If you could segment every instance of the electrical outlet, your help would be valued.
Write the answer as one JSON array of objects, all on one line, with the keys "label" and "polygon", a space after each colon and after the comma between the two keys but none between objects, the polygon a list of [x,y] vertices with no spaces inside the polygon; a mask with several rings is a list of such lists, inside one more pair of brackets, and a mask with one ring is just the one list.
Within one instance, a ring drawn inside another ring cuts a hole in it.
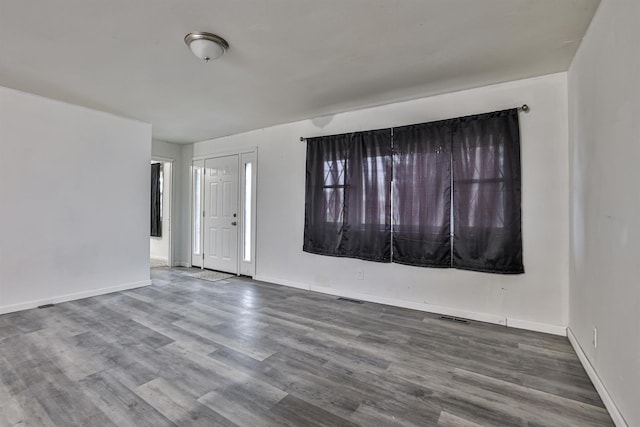
[{"label": "electrical outlet", "polygon": [[357,279],[360,280],[364,280],[364,271],[362,270],[358,270],[357,273]]},{"label": "electrical outlet", "polygon": [[593,330],[593,344],[594,348],[597,348],[598,342],[597,329],[594,325]]}]

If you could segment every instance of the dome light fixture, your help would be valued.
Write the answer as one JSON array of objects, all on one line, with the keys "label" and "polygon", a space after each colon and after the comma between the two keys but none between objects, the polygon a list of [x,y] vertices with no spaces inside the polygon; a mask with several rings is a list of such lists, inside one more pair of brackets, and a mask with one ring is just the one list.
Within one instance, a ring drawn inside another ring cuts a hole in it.
[{"label": "dome light fixture", "polygon": [[224,54],[229,48],[228,42],[221,37],[211,33],[205,32],[193,32],[186,35],[184,39],[186,44],[195,56],[203,60],[208,63],[211,60],[218,58]]}]

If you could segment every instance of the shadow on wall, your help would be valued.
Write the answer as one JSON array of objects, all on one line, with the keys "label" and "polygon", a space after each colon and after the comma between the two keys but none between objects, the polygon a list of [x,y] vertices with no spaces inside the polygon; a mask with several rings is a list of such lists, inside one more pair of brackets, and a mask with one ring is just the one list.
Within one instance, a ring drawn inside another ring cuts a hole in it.
[{"label": "shadow on wall", "polygon": [[334,115],[329,115],[325,116],[318,117],[311,119],[311,123],[316,127],[321,129],[325,127],[333,121]]}]

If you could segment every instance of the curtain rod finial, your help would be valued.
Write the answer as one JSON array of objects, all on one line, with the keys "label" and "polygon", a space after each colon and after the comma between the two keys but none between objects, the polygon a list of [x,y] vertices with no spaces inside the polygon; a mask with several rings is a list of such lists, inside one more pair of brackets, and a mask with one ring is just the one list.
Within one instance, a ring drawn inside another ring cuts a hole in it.
[{"label": "curtain rod finial", "polygon": [[523,104],[520,108],[522,111],[526,113],[530,111],[530,109],[528,105],[527,104]]},{"label": "curtain rod finial", "polygon": [[304,142],[305,140],[305,138],[304,137],[300,137],[300,142]]}]

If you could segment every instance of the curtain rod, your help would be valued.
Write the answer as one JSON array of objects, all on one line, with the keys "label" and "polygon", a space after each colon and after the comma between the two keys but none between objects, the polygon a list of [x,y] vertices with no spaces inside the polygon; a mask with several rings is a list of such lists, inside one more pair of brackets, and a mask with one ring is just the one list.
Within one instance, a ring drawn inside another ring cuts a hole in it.
[{"label": "curtain rod", "polygon": [[[527,113],[530,111],[530,107],[526,104],[523,104],[522,106],[515,108],[519,111],[523,111],[521,112]],[[300,142],[304,142],[308,139],[312,138],[310,137],[300,137]]]}]

